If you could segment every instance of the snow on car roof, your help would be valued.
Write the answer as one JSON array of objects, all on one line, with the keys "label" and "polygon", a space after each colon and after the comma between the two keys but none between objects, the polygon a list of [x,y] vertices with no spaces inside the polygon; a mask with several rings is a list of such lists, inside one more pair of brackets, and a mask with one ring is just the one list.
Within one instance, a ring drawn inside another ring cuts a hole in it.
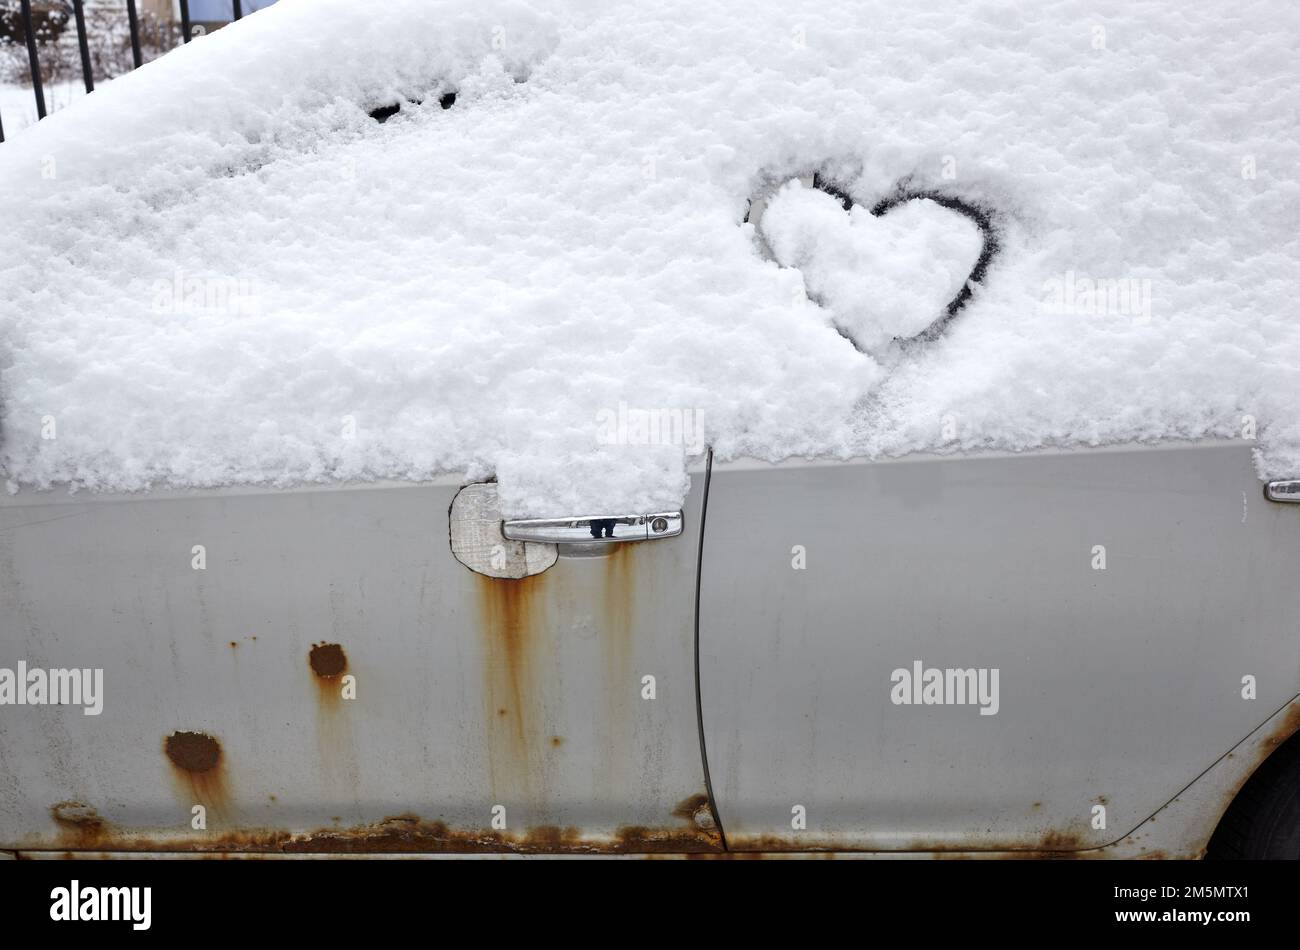
[{"label": "snow on car roof", "polygon": [[[507,515],[663,510],[682,501],[688,460],[710,443],[721,458],[999,449],[1257,433],[1261,475],[1300,472],[1300,323],[1295,314],[1300,208],[1295,100],[1300,9],[1268,2],[825,3],[718,0],[708,3],[285,0],[110,83],[0,147],[0,462],[11,491],[65,484],[99,490],[496,474]],[[963,280],[980,246],[967,217],[906,200],[878,216],[870,210],[899,195],[928,194],[983,209],[998,251],[952,322],[933,340],[905,343]],[[745,221],[756,196],[770,196],[763,220]],[[817,173],[822,191],[781,184]]]}]

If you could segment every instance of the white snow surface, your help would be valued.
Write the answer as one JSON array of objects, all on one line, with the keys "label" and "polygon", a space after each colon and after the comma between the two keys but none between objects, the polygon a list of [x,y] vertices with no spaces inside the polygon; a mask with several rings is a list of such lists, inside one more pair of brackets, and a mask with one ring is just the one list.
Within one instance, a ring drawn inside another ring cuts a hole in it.
[{"label": "white snow surface", "polygon": [[809,296],[826,307],[853,342],[873,353],[897,339],[914,337],[927,329],[946,308],[966,282],[984,246],[981,231],[970,218],[923,198],[905,202],[880,217],[855,204],[847,215],[838,199],[823,191],[808,189],[796,179],[782,186],[767,205],[758,225],[779,264],[801,269]]},{"label": "white snow surface", "polygon": [[[1262,0],[1092,0],[887,2],[400,0],[285,0],[119,79],[0,145],[0,465],[12,491],[61,485],[97,490],[496,474],[507,515],[645,511],[676,506],[686,491],[687,440],[608,423],[642,411],[698,422],[720,457],[845,456],[1230,436],[1257,419],[1262,476],[1300,476],[1300,261],[1299,6]],[[888,339],[943,306],[974,243],[902,206],[872,223],[862,215],[903,183],[984,207],[995,221],[1000,249],[966,307],[936,342],[904,348]],[[751,195],[819,169],[862,206],[846,215],[826,195],[789,193],[783,233],[809,253],[768,260],[745,213]],[[1095,313],[1090,280],[1133,289]],[[836,330],[837,321],[869,337],[858,350]],[[383,125],[368,110],[410,100]],[[855,299],[903,291],[914,283],[915,300]]]}]

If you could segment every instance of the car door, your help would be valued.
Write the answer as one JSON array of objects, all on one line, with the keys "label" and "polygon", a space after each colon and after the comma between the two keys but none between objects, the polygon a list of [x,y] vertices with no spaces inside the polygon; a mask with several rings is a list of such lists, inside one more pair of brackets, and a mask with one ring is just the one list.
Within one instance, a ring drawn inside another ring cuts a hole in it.
[{"label": "car door", "polygon": [[460,486],[455,480],[429,484],[96,495],[26,491],[0,499],[0,616],[5,668],[102,670],[102,709],[90,715],[88,705],[10,705],[0,709],[0,849],[338,851],[709,851],[720,845],[705,798],[695,701],[693,635],[699,484],[693,485],[677,537],[563,546],[502,538],[493,485]]},{"label": "car door", "polygon": [[862,850],[1085,849],[1115,841],[1139,825],[1300,691],[1300,594],[1293,577],[1300,550],[1300,507],[1265,500],[1247,441],[896,459],[878,462],[715,465],[701,572],[700,665],[703,728],[718,815],[732,850],[845,848]]}]

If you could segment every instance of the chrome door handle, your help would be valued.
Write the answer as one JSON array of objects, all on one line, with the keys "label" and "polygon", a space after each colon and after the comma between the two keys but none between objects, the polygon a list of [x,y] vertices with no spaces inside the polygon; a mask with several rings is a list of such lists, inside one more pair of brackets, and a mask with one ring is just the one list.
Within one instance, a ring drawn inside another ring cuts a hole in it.
[{"label": "chrome door handle", "polygon": [[1300,480],[1283,480],[1269,482],[1266,487],[1265,492],[1267,498],[1273,502],[1300,503]]},{"label": "chrome door handle", "polygon": [[545,543],[579,543],[641,541],[676,536],[682,534],[682,511],[629,516],[579,516],[555,519],[533,519],[505,521],[502,530],[504,537],[511,540]]}]

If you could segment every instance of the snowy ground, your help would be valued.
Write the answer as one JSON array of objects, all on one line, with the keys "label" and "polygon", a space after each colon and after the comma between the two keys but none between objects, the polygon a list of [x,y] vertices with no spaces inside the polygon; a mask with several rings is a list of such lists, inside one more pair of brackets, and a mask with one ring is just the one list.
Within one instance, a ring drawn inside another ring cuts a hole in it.
[{"label": "snowy ground", "polygon": [[[1042,0],[1038,2],[604,2],[284,0],[105,87],[0,148],[0,464],[13,490],[68,482],[95,489],[497,474],[508,514],[666,509],[681,500],[687,454],[707,440],[721,456],[866,455],[1216,436],[1258,438],[1262,474],[1300,475],[1300,181],[1296,97],[1300,7],[1263,0]],[[944,337],[919,348],[897,344],[941,307],[976,248],[967,225],[915,204],[876,219],[868,210],[902,186],[954,197],[988,210],[1000,245],[984,281]],[[792,191],[773,201],[761,232],[744,220],[752,196],[819,170],[857,203],[847,214],[825,195]],[[677,438],[663,418],[701,427],[703,440]],[[380,125],[368,112],[401,101],[401,111]]]}]

